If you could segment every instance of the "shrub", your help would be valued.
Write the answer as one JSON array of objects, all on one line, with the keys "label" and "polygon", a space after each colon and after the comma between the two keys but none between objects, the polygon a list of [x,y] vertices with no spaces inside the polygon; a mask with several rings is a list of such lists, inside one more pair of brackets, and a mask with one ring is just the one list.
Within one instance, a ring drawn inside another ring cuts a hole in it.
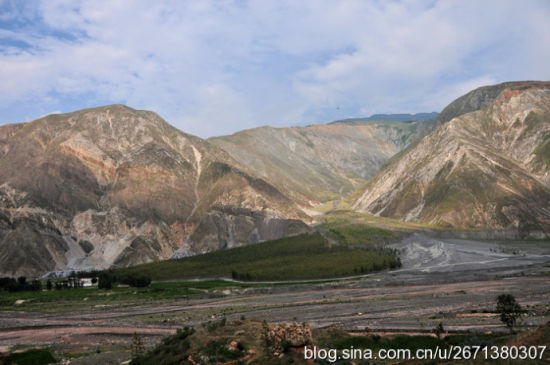
[{"label": "shrub", "polygon": [[6,359],[6,364],[31,365],[38,365],[54,363],[57,362],[50,351],[46,349],[32,349],[24,352],[9,355]]},{"label": "shrub", "polygon": [[439,340],[441,338],[441,334],[445,332],[444,327],[442,322],[439,322],[437,326],[434,327],[433,331],[436,335]]},{"label": "shrub", "polygon": [[186,327],[182,330],[179,329],[175,335],[165,338],[156,348],[141,356],[139,356],[133,359],[130,364],[135,365],[142,365],[151,364],[155,365],[162,364],[183,364],[188,363],[187,360],[189,355],[188,352],[190,345],[189,337],[194,333],[194,329],[190,327]]},{"label": "shrub", "polygon": [[0,290],[4,290],[12,292],[17,291],[37,291],[42,289],[42,285],[40,281],[34,279],[31,283],[27,282],[26,277],[22,276],[17,279],[17,280],[13,278],[7,277],[0,278]]},{"label": "shrub", "polygon": [[143,274],[134,273],[130,273],[120,278],[119,282],[126,284],[132,287],[145,287],[149,286],[151,282],[151,278],[149,275]]},{"label": "shrub", "polygon": [[226,324],[226,317],[224,317],[218,321],[210,321],[202,324],[203,327],[206,328],[207,331],[211,333],[215,331],[217,328],[224,327]]},{"label": "shrub", "polygon": [[114,275],[110,272],[108,271],[103,271],[99,273],[98,280],[98,288],[100,289],[104,289],[108,290],[111,289],[115,279]]}]

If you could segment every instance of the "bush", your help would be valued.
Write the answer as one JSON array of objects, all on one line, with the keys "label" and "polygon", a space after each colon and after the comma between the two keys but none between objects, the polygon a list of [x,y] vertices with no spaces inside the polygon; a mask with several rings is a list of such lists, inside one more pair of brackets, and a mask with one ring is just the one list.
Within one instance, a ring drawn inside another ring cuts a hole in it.
[{"label": "bush", "polygon": [[6,364],[31,365],[38,365],[55,363],[56,360],[48,349],[32,349],[27,351],[13,354],[9,355],[6,359]]},{"label": "bush", "polygon": [[112,286],[115,281],[115,277],[113,273],[109,271],[103,271],[99,273],[98,280],[98,288],[100,289],[104,289],[108,290],[112,288]]},{"label": "bush", "polygon": [[132,287],[146,287],[150,285],[151,283],[151,278],[149,275],[143,274],[131,273],[121,277],[119,281],[124,284],[128,285]]},{"label": "bush", "polygon": [[228,339],[223,339],[221,340],[215,340],[208,342],[204,348],[201,352],[201,358],[205,358],[208,363],[217,364],[230,362],[235,361],[243,356],[242,351],[238,349],[234,350],[230,350],[228,347]]},{"label": "bush", "polygon": [[76,273],[77,277],[80,278],[92,278],[99,277],[97,276],[101,273],[97,270],[93,270],[89,271],[80,271]]},{"label": "bush", "polygon": [[24,287],[26,284],[26,277],[22,276],[17,279],[17,281],[18,285],[22,287]]},{"label": "bush", "polygon": [[143,355],[133,359],[129,364],[136,365],[146,365],[150,364],[154,365],[163,364],[186,364],[189,355],[188,351],[190,348],[190,342],[189,337],[194,333],[194,329],[190,327],[186,327],[182,330],[178,329],[177,333],[174,335],[166,338],[154,349]]},{"label": "bush", "polygon": [[441,337],[441,333],[442,335],[445,331],[444,327],[442,322],[439,322],[438,325],[435,326],[433,330],[434,334],[436,334],[436,336],[439,340]]},{"label": "bush", "polygon": [[18,287],[17,281],[13,278],[7,277],[3,277],[1,278],[0,279],[0,288],[7,291],[16,291]]},{"label": "bush", "polygon": [[214,332],[217,328],[224,327],[226,324],[226,317],[223,317],[223,318],[217,321],[210,321],[202,324],[203,327],[210,333]]},{"label": "bush", "polygon": [[19,291],[38,291],[42,289],[42,285],[40,281],[34,280],[28,284],[26,277],[20,276],[17,280],[13,278],[8,277],[4,277],[0,278],[0,290],[4,290],[12,292]]}]

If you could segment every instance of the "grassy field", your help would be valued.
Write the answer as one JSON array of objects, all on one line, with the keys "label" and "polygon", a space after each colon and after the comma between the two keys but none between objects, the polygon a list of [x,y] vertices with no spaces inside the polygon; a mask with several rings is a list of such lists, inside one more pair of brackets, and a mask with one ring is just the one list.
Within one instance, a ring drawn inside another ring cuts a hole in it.
[{"label": "grassy field", "polygon": [[372,214],[358,212],[347,209],[341,209],[340,207],[324,215],[323,218],[326,223],[330,224],[335,222],[340,224],[343,223],[352,223],[369,225],[378,227],[405,230],[419,230],[428,229],[441,230],[442,228],[437,226],[423,223],[413,222],[407,222],[392,218],[372,215]]},{"label": "grassy field", "polygon": [[321,279],[350,276],[389,268],[397,265],[397,258],[389,251],[376,247],[356,249],[342,245],[331,245],[318,233],[312,233],[261,243],[175,260],[171,260],[145,264],[117,270],[119,274],[137,273],[150,275],[155,280],[187,279],[194,278],[231,277],[242,280],[264,281]]},{"label": "grassy field", "polygon": [[273,286],[317,284],[334,281],[330,279],[320,281],[301,281],[297,282],[287,281],[279,283],[270,283],[240,282],[221,280],[179,281],[155,282],[145,288],[134,288],[123,285],[115,286],[109,290],[100,289],[93,287],[73,289],[29,291],[20,291],[16,292],[0,291],[0,310],[51,311],[71,311],[77,309],[85,309],[105,307],[140,305],[148,303],[152,304],[175,300],[198,294],[207,295],[227,289],[236,288],[268,287]]},{"label": "grassy field", "polygon": [[337,222],[337,220],[333,220],[329,223],[322,224],[322,229],[324,229],[330,237],[342,244],[347,245],[370,245],[390,242],[401,237],[400,233],[386,229],[376,227],[358,223]]},{"label": "grassy field", "polygon": [[[334,223],[328,227],[329,235],[337,235],[341,244],[331,244],[322,235],[317,232],[176,260],[163,261],[116,270],[116,276],[131,274],[149,275],[155,282],[144,288],[134,288],[123,285],[116,285],[110,290],[101,290],[95,287],[72,289],[9,292],[2,291],[0,297],[0,309],[17,310],[34,310],[59,311],[104,306],[131,305],[137,303],[155,302],[209,292],[223,290],[230,287],[250,287],[272,285],[278,285],[269,282],[278,281],[287,284],[307,284],[311,280],[330,280],[336,278],[358,275],[399,266],[399,260],[391,250],[380,247],[372,243],[391,239],[395,233],[383,229],[352,224],[344,226]],[[207,280],[213,278],[234,278],[242,281]],[[183,281],[187,279],[201,279],[201,281]]]},{"label": "grassy field", "polygon": [[[343,236],[342,245],[332,245],[318,233],[307,234],[176,260],[163,261],[116,270],[117,277],[129,274],[147,274],[154,280],[159,281],[145,288],[133,288],[116,284],[112,290],[99,290],[95,287],[72,289],[29,291],[1,292],[0,301],[0,308],[5,309],[41,310],[71,308],[84,306],[105,305],[113,305],[138,301],[152,301],[200,293],[232,287],[248,287],[278,284],[256,283],[252,281],[283,281],[287,284],[308,283],[307,280],[329,279],[357,275],[398,266],[398,261],[392,251],[371,245],[367,247],[351,247],[362,238],[368,243],[392,237],[393,232],[377,228],[352,225],[343,227],[335,224],[328,226],[331,234]],[[247,282],[239,282],[219,280],[207,280],[212,278],[234,278]],[[186,279],[202,279],[202,281],[181,281]],[[178,280],[173,283],[166,280]],[[298,279],[302,282],[291,282]]]},{"label": "grassy field", "polygon": [[[156,282],[145,288],[134,288],[123,285],[115,286],[109,290],[105,290],[94,287],[72,289],[10,292],[6,291],[0,291],[0,309],[17,310],[69,310],[76,307],[107,306],[123,304],[128,305],[133,303],[160,302],[171,299],[185,297],[191,295],[219,291],[229,288],[243,288],[273,286],[279,284],[228,281],[222,280],[206,280],[204,281],[190,281]],[[303,282],[297,283],[287,282],[285,284],[309,284],[312,282]],[[17,300],[20,304],[15,304]]]},{"label": "grassy field", "polygon": [[149,302],[171,298],[183,297],[188,295],[202,293],[206,290],[210,290],[214,288],[223,288],[227,282],[207,282],[155,283],[145,288],[133,288],[125,286],[115,287],[110,290],[102,290],[95,287],[72,289],[9,292],[0,291],[0,309],[21,310],[68,310],[85,307],[107,305],[113,305]]}]

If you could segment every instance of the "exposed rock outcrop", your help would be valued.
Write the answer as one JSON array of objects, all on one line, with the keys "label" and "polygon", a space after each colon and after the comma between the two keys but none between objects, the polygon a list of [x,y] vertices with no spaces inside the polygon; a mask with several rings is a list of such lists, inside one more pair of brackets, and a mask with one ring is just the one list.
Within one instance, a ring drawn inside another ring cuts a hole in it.
[{"label": "exposed rock outcrop", "polygon": [[310,328],[305,324],[297,325],[298,324],[282,325],[270,325],[265,322],[262,324],[263,328],[263,338],[266,347],[272,356],[278,356],[283,353],[287,347],[302,347],[313,343],[312,332]]},{"label": "exposed rock outcrop", "polygon": [[548,183],[550,122],[550,83],[534,82],[520,82],[498,85],[493,88],[482,88],[459,99],[457,110],[482,109],[463,114],[439,126],[419,143],[395,160],[372,180],[354,204],[355,209],[381,215],[463,229],[513,229],[525,235],[542,236],[550,234],[550,187]]},{"label": "exposed rock outcrop", "polygon": [[[269,183],[244,171],[242,166],[221,149],[199,138],[184,133],[171,126],[153,112],[135,110],[122,105],[114,105],[64,114],[51,115],[31,122],[0,127],[0,275],[39,275],[51,270],[104,268],[112,266],[123,266],[170,258],[176,251],[188,255],[280,237],[301,230],[289,228],[298,223],[304,228],[309,219],[294,202]],[[233,213],[243,208],[246,213]]]},{"label": "exposed rock outcrop", "polygon": [[278,128],[264,127],[242,131],[229,136],[212,138],[208,140],[223,149],[242,165],[246,167],[246,171],[269,182],[286,195],[307,209],[323,201],[339,198],[353,191],[374,175],[388,159],[411,143],[423,137],[431,122],[400,123],[396,122],[378,122],[366,120],[351,120],[322,125],[313,125],[305,127]]}]

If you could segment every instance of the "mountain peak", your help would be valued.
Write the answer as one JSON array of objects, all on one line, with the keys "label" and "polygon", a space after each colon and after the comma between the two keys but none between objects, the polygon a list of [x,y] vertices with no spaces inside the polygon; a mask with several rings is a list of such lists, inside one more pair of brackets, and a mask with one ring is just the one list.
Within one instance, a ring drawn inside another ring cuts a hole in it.
[{"label": "mountain peak", "polygon": [[[87,108],[67,113],[51,114],[26,123],[36,127],[47,127],[51,125],[62,128],[70,128],[74,130],[81,131],[88,129],[97,129],[98,125],[108,126],[112,130],[116,132],[126,132],[126,130],[115,130],[114,127],[118,126],[125,129],[130,128],[135,128],[139,125],[149,124],[164,128],[176,129],[169,124],[156,113],[152,111],[135,109],[123,104],[113,104],[109,105]],[[126,123],[127,128],[123,128]]]},{"label": "mountain peak", "polygon": [[415,146],[398,157],[375,177],[354,205],[356,209],[381,215],[462,229],[495,229],[515,231],[519,235],[542,237],[550,235],[550,212],[547,208],[550,203],[550,139],[550,82],[512,82],[479,88],[457,99],[443,111],[438,119],[440,125]]},{"label": "mountain peak", "polygon": [[512,82],[506,82],[494,85],[484,86],[475,89],[456,99],[441,111],[436,120],[436,124],[439,125],[443,124],[458,116],[474,111],[480,110],[485,108],[492,104],[499,96],[506,89],[518,91],[536,88],[550,88],[550,82],[538,81],[514,81]]},{"label": "mountain peak", "polygon": [[[25,275],[56,269],[77,269],[135,264],[170,257],[175,251],[192,254],[282,237],[291,233],[301,233],[308,229],[303,220],[310,220],[293,202],[271,185],[256,176],[243,173],[242,167],[224,151],[204,140],[184,133],[170,125],[155,113],[116,104],[61,114],[54,114],[26,123],[0,127],[0,256],[0,274]],[[29,253],[27,262],[18,261],[22,243]]]}]

